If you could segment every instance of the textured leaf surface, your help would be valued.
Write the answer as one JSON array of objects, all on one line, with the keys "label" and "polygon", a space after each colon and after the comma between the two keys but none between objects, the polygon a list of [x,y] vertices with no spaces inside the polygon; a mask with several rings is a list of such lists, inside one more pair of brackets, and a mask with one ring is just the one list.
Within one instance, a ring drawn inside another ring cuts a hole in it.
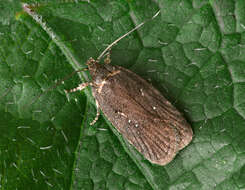
[{"label": "textured leaf surface", "polygon": [[[126,190],[145,189],[245,189],[245,78],[245,2],[241,0],[234,1],[226,0],[185,0],[99,1],[88,2],[74,1],[40,1],[32,6],[33,12],[28,15],[19,1],[0,1],[0,149],[0,189],[65,189],[84,190],[97,189]],[[66,95],[63,89],[70,89],[90,78],[87,73],[76,75],[55,88],[48,90],[53,85],[76,69],[85,68],[85,61],[90,57],[96,58],[107,45],[143,21],[155,14],[160,9],[160,15],[137,31],[124,39],[112,48],[112,64],[120,65],[133,71],[148,80],[184,114],[191,124],[195,135],[191,144],[179,153],[173,161],[164,167],[153,165],[146,160],[118,134],[102,115],[97,123],[92,127],[88,124],[95,118],[96,110],[90,88],[84,91]],[[30,4],[37,1],[24,1]]]}]

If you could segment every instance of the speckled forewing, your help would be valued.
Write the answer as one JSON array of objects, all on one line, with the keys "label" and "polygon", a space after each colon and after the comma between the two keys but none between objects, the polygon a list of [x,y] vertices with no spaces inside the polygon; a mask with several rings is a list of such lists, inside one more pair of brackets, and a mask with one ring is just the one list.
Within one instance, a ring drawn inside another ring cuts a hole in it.
[{"label": "speckled forewing", "polygon": [[115,67],[116,70],[120,70],[120,73],[108,78],[100,93],[99,93],[97,88],[93,88],[94,95],[97,100],[102,111],[110,121],[129,142],[150,161],[157,164],[164,165],[171,161],[179,150],[187,145],[191,141],[192,135],[192,130],[181,114],[155,89],[148,83],[135,74],[128,70],[119,67]]},{"label": "speckled forewing", "polygon": [[[131,85],[127,85],[128,93],[129,91],[133,97],[133,94],[137,94],[135,97],[136,101],[138,102],[149,112],[157,116],[166,122],[171,122],[172,125],[177,128],[178,131],[180,135],[179,137],[180,139],[179,149],[181,149],[188,145],[192,139],[193,132],[192,131],[191,127],[187,122],[180,112],[168,101],[165,97],[161,95],[159,91],[157,90],[150,84],[140,77],[134,73],[128,70],[121,67],[120,66],[120,70],[124,71],[122,73],[132,80]],[[131,92],[134,91],[134,93]],[[148,103],[151,102],[150,104]]]}]

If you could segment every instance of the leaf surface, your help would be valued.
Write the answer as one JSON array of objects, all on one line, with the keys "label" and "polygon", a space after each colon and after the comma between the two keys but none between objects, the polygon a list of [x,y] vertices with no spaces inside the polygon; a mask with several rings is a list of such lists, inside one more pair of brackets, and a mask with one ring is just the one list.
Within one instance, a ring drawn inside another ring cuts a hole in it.
[{"label": "leaf surface", "polygon": [[[18,1],[14,2],[8,1],[0,3],[0,129],[0,187],[4,189],[78,189],[128,189],[160,189],[245,189],[245,183],[245,100],[245,39],[245,2],[241,0],[235,1],[220,0],[200,1],[181,0],[103,1],[55,1],[40,1],[36,4],[31,4],[37,1],[25,1],[31,7],[32,13]],[[90,88],[80,92],[66,94],[64,90],[73,88],[91,78],[86,71],[73,76],[60,85],[52,86],[74,71],[86,67],[85,62],[90,57],[96,58],[110,43],[142,22],[152,17],[159,9],[161,13],[153,20],[115,45],[111,50],[112,64],[120,65],[133,71],[151,83],[183,113],[193,128],[194,138],[190,145],[181,151],[171,163],[163,167],[151,164],[140,155],[133,147],[128,144],[102,114],[95,126],[88,126],[97,114]]]}]

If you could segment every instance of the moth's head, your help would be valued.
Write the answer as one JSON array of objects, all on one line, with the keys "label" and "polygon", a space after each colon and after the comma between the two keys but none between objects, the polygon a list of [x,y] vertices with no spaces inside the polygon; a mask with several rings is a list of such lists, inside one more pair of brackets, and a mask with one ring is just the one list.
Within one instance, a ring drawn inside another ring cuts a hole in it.
[{"label": "moth's head", "polygon": [[92,71],[96,71],[96,63],[99,63],[91,57],[92,58],[90,58],[87,60],[86,65],[87,65],[90,72]]},{"label": "moth's head", "polygon": [[98,82],[104,79],[105,72],[105,68],[104,68],[103,64],[99,63],[99,61],[92,59],[94,58],[89,58],[89,59],[86,64],[88,67],[88,71],[89,69],[90,74],[92,77],[92,79]]}]

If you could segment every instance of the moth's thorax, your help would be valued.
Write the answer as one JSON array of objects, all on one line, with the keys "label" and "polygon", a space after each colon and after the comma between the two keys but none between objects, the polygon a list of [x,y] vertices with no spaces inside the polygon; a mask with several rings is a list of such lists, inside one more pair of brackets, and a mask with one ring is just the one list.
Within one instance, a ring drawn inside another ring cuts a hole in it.
[{"label": "moth's thorax", "polygon": [[90,74],[92,78],[93,82],[98,84],[105,80],[106,76],[110,73],[106,68],[103,63],[100,63],[92,58],[90,58],[87,63]]}]

